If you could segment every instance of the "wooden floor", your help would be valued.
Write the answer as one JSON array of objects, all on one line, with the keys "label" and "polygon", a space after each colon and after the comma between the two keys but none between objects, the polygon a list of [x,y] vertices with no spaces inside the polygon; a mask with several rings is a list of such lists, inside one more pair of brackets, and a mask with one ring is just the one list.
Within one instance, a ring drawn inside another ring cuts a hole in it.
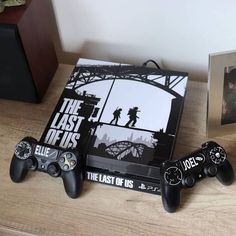
[{"label": "wooden floor", "polygon": [[[43,131],[68,77],[74,66],[60,65],[58,70],[42,103],[38,104],[31,104],[19,102],[0,100],[0,235],[22,235],[26,236],[31,235],[113,235],[182,235],[210,235],[231,236],[236,235],[236,184],[226,187],[220,184],[215,178],[207,179],[196,184],[194,188],[182,191],[180,211],[170,214],[164,211],[160,196],[117,188],[97,183],[85,182],[82,197],[72,200],[66,196],[61,178],[52,178],[45,173],[35,172],[30,172],[25,181],[19,184],[12,183],[9,177],[9,167],[15,144],[22,138],[29,135],[39,139]],[[208,140],[205,135],[206,119],[207,84],[200,82],[189,82],[184,110],[175,150],[174,157],[178,158],[198,148],[203,142]],[[236,170],[236,134],[213,139],[226,149],[234,169]]]}]

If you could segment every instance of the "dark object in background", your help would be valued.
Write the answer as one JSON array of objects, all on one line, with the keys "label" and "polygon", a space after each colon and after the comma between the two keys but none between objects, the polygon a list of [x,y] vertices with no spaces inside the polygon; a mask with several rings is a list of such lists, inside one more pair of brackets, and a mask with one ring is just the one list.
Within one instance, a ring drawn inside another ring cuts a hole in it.
[{"label": "dark object in background", "polygon": [[42,98],[57,68],[58,63],[54,47],[51,39],[49,23],[49,17],[43,0],[28,0],[26,5],[15,8],[10,8],[0,15],[0,98],[2,98],[33,102],[39,102]]}]

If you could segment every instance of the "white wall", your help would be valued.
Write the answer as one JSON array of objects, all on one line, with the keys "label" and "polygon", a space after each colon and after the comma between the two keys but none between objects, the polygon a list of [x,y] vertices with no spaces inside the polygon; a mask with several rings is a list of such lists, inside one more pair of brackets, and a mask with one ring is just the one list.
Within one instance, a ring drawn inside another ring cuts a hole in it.
[{"label": "white wall", "polygon": [[236,49],[236,1],[230,0],[225,1],[219,0],[118,0],[52,0],[60,42],[60,48],[61,52],[58,52],[65,60],[69,58],[74,60],[78,53],[83,57],[122,62],[139,64],[148,59],[153,59],[158,61],[164,68],[175,70],[187,71],[193,79],[206,79],[208,67],[208,54],[212,52],[216,52]]}]

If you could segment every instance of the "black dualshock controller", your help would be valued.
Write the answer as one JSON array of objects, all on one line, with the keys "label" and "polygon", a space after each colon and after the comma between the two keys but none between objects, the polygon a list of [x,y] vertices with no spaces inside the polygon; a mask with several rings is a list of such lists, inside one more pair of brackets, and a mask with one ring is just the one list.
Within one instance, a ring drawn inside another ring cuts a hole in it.
[{"label": "black dualshock controller", "polygon": [[206,177],[212,177],[216,176],[221,183],[225,185],[229,185],[233,182],[234,178],[234,173],[231,165],[227,159],[227,155],[225,151],[221,146],[214,142],[210,141],[203,144],[201,149],[194,152],[187,156],[176,161],[167,161],[162,163],[160,171],[161,175],[161,192],[163,205],[166,211],[171,212],[175,212],[178,208],[180,204],[180,192],[182,188],[186,188],[193,187],[196,182]]},{"label": "black dualshock controller", "polygon": [[11,163],[10,168],[10,176],[13,182],[19,183],[19,182],[23,181],[29,170],[37,170],[45,172],[54,177],[58,177],[60,176],[63,180],[65,190],[68,196],[72,198],[77,198],[80,194],[82,189],[83,183],[83,173],[82,158],[79,154],[75,149],[65,149],[42,143],[38,142],[38,141],[31,137],[26,137],[17,144],[15,150]]}]

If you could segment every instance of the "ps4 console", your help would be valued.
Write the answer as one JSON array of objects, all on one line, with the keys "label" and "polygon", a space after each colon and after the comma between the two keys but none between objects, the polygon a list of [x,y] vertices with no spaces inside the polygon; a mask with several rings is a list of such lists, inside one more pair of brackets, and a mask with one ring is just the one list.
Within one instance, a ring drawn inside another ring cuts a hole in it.
[{"label": "ps4 console", "polygon": [[182,111],[188,77],[187,73],[168,71],[152,68],[85,59],[80,59],[71,74],[53,113],[41,138],[41,142],[65,148],[72,147],[77,149],[86,156],[86,172],[84,177],[88,180],[146,192],[160,194],[160,166],[163,161],[171,159]]},{"label": "ps4 console", "polygon": [[83,185],[83,181],[87,180],[155,194],[161,194],[164,208],[168,212],[174,212],[179,208],[181,189],[193,187],[196,182],[208,177],[216,177],[223,185],[230,185],[234,179],[234,173],[225,151],[220,145],[212,141],[206,142],[197,150],[176,161],[171,160],[182,111],[187,80],[187,73],[165,71],[151,68],[117,64],[83,59],[78,62],[71,75],[42,136],[39,141],[31,137],[24,138],[16,145],[10,167],[10,176],[13,182],[19,183],[23,181],[30,170],[44,172],[53,177],[61,177],[64,184],[65,191],[69,197],[76,198],[80,195]]}]

